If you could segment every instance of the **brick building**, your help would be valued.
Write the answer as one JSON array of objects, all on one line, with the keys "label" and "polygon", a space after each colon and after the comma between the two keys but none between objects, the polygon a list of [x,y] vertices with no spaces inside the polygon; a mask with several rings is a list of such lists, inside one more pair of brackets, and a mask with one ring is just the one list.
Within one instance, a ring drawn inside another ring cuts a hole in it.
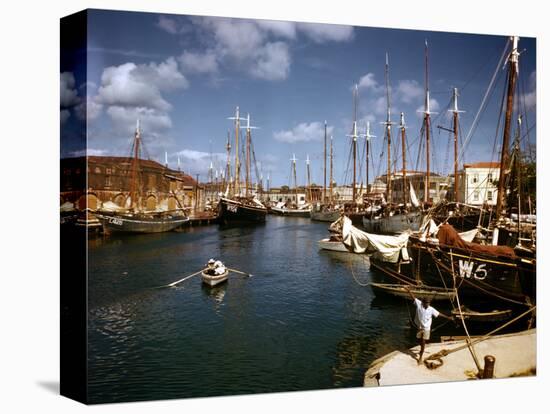
[{"label": "brick building", "polygon": [[[61,182],[60,203],[72,202],[78,210],[89,209],[93,211],[101,208],[104,203],[111,202],[120,207],[129,207],[130,201],[129,197],[131,176],[132,158],[126,157],[104,156],[90,156],[86,157],[66,158],[61,160]],[[139,192],[141,196],[137,201],[139,207],[149,211],[160,210],[173,210],[182,206],[187,207],[195,207],[196,197],[201,198],[201,193],[195,180],[190,176],[180,171],[170,169],[155,161],[149,160],[139,160],[140,171],[138,183],[140,187]]]}]

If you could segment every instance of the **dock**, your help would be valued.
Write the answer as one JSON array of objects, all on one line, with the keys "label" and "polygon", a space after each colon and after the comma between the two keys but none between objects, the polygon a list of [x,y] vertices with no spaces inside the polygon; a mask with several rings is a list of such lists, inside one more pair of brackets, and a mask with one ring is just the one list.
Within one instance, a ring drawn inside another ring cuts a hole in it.
[{"label": "dock", "polygon": [[[458,381],[477,379],[478,370],[464,339],[439,343],[427,344],[423,357],[424,361],[431,355],[444,350],[452,351],[447,355],[441,358],[442,363],[438,361],[436,365],[441,365],[434,369],[430,369],[423,364],[418,365],[417,361],[419,345],[406,351],[394,351],[374,361],[369,367],[364,377],[364,387]],[[536,371],[536,328],[522,332],[495,336],[474,344],[473,348],[478,359],[483,367],[485,356],[489,355],[495,358],[494,374],[492,378],[502,378],[535,375]],[[464,347],[455,352],[451,350]]]}]

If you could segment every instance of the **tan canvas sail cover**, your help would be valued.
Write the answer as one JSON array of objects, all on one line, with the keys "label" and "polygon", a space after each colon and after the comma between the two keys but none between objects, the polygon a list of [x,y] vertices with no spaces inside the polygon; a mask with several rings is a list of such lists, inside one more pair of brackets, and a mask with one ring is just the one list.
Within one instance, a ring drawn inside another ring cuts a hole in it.
[{"label": "tan canvas sail cover", "polygon": [[396,236],[390,236],[367,233],[353,226],[349,218],[344,216],[342,219],[342,229],[343,243],[350,248],[356,253],[364,253],[371,254],[376,258],[382,261],[395,263],[399,261],[400,252],[402,252],[405,260],[409,259],[406,249],[410,233],[408,231]]}]

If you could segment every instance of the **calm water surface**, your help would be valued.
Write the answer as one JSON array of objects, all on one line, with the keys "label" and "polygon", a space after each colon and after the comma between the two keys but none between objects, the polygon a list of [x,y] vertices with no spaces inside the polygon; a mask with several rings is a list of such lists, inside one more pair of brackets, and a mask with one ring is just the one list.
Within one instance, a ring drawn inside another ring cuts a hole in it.
[{"label": "calm water surface", "polygon": [[[361,282],[368,282],[372,276],[363,257],[344,253],[320,251],[316,241],[327,236],[327,225],[304,219],[269,216],[266,224],[254,227],[226,228],[217,225],[161,234],[113,236],[89,240],[89,389],[91,402],[108,402],[351,387],[361,386],[365,370],[374,359],[398,348],[407,348],[416,344],[409,325],[409,309],[403,301],[383,300],[376,298],[369,287],[361,287],[354,281],[350,268]],[[210,258],[220,258],[230,267],[252,273],[251,279],[232,273],[227,284],[210,289],[203,286],[199,275],[174,288],[158,288],[201,269]]]}]

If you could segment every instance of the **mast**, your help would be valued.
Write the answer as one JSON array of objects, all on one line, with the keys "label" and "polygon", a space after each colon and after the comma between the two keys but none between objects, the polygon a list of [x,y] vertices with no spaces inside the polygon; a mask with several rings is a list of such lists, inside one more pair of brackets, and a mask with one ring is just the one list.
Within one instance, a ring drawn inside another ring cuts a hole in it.
[{"label": "mast", "polygon": [[426,173],[425,182],[424,201],[426,204],[429,200],[430,178],[430,114],[436,112],[430,112],[429,82],[428,71],[428,43],[425,39],[425,101],[424,120],[424,124],[426,136]]},{"label": "mast", "polygon": [[407,204],[407,191],[406,168],[406,131],[405,133],[406,128],[404,118],[404,113],[401,111],[400,118],[401,139],[402,153],[403,169],[402,173],[403,191],[403,202],[406,208]]},{"label": "mast", "polygon": [[309,156],[307,153],[306,160],[307,180],[307,192],[306,190],[307,201],[310,202],[311,200],[311,182],[310,167],[310,163]]},{"label": "mast", "polygon": [[365,133],[366,143],[366,190],[368,194],[368,190],[369,174],[369,166],[370,138],[374,138],[375,136],[370,134],[370,123],[371,122],[367,121],[366,134]]},{"label": "mast", "polygon": [[510,139],[511,118],[512,118],[514,96],[518,71],[519,59],[518,45],[519,37],[513,35],[512,40],[512,51],[509,57],[509,71],[508,76],[507,99],[503,138],[501,154],[500,171],[497,199],[496,214],[497,219],[500,218],[504,211],[505,207],[505,172],[508,167],[510,157],[508,148]]},{"label": "mast", "polygon": [[327,166],[327,122],[325,119],[324,126],[324,178],[323,197],[322,199],[323,205],[326,201],[326,192],[327,184],[326,186],[327,174],[326,168]]},{"label": "mast", "polygon": [[358,87],[357,83],[354,88],[353,95],[354,110],[353,111],[353,126],[351,135],[347,135],[353,139],[352,143],[353,159],[353,171],[352,194],[352,200],[354,204],[356,200],[356,169],[357,147],[357,139],[359,136],[357,132],[357,109]]},{"label": "mast", "polygon": [[246,150],[245,154],[246,158],[245,163],[246,185],[245,194],[247,198],[249,194],[249,187],[251,186],[250,173],[250,167],[251,159],[250,155],[251,147],[251,129],[255,129],[258,128],[250,125],[250,114],[248,114],[246,119],[247,123],[246,128]]},{"label": "mast", "polygon": [[292,162],[292,169],[294,185],[296,200],[296,205],[298,205],[298,191],[297,187],[296,168],[296,163],[297,159],[295,158],[295,154],[293,154],[293,156],[291,160]]},{"label": "mast", "polygon": [[330,199],[330,203],[332,206],[333,198],[333,137],[331,134],[330,141],[330,184],[329,182],[330,188],[330,195],[329,193]]},{"label": "mast", "polygon": [[235,117],[226,118],[230,120],[234,120],[235,126],[235,172],[234,193],[239,196],[240,190],[240,182],[239,184],[240,176],[240,172],[239,151],[240,147],[239,146],[239,137],[240,121],[245,119],[239,117],[239,108],[237,105],[235,113]]},{"label": "mast", "polygon": [[453,123],[454,145],[454,195],[455,201],[459,201],[458,186],[458,113],[463,111],[458,110],[458,88],[453,88],[453,109],[449,111],[453,112]]},{"label": "mast", "polygon": [[517,190],[518,212],[518,246],[521,247],[521,163],[520,142],[520,138],[522,119],[520,114],[517,121],[517,130],[514,142],[514,153],[516,167],[517,181]]},{"label": "mast", "polygon": [[387,200],[388,204],[392,204],[392,194],[391,171],[391,126],[394,124],[391,121],[391,106],[389,84],[389,62],[388,53],[386,53],[385,76],[386,89],[387,107],[387,119],[383,123],[386,127],[387,153],[387,181],[386,179],[387,187]]},{"label": "mast", "polygon": [[138,117],[136,125],[136,129],[134,139],[134,156],[132,162],[132,166],[130,188],[130,192],[131,208],[133,209],[137,206],[136,194],[139,190],[138,189],[138,184],[139,158],[139,150],[141,137],[140,126],[140,121]]}]

